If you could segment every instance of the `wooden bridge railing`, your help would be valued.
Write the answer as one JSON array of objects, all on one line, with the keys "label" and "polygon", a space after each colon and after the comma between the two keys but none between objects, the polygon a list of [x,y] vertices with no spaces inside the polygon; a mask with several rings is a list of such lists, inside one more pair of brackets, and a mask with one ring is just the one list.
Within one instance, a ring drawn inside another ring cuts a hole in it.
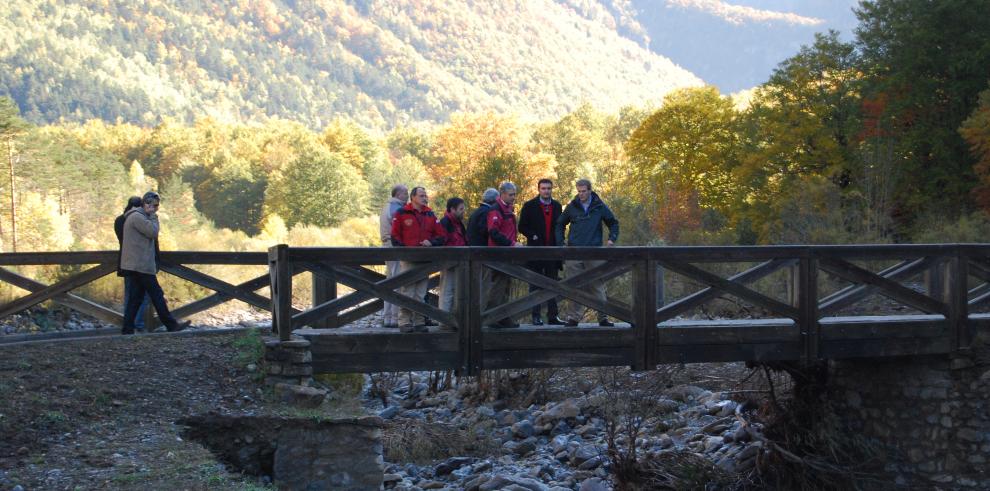
[{"label": "wooden bridge railing", "polygon": [[[87,251],[82,252],[32,252],[0,254],[0,280],[30,292],[26,295],[0,306],[0,319],[49,300],[111,324],[122,325],[123,313],[70,292],[116,272],[118,255],[116,251]],[[160,266],[163,271],[213,291],[211,295],[172,309],[173,314],[178,318],[190,316],[231,300],[240,300],[260,309],[271,310],[271,299],[254,292],[269,286],[269,274],[265,274],[236,285],[193,269],[188,265],[268,265],[267,254],[263,252],[208,252],[174,251],[162,253]],[[47,285],[11,270],[9,266],[28,266],[32,265],[60,265],[91,266],[80,272],[61,280],[54,284]]]},{"label": "wooden bridge railing", "polygon": [[[754,361],[789,360],[806,362],[834,358],[942,353],[968,347],[976,327],[990,322],[988,315],[969,312],[990,302],[990,245],[939,245],[771,246],[757,247],[465,248],[292,248],[282,245],[268,250],[273,289],[273,326],[284,340],[295,330],[329,321],[332,327],[345,324],[378,311],[386,300],[453,327],[455,331],[408,334],[370,330],[363,332],[304,329],[297,332],[313,341],[315,369],[322,372],[454,369],[471,374],[490,368],[617,365],[646,369],[669,362]],[[553,297],[563,298],[605,313],[627,324],[609,328],[531,328],[512,330],[484,328],[499,319],[527,315],[531,308]],[[397,289],[450,268],[459,280],[454,312],[444,312],[422,300],[401,295]],[[734,297],[763,311],[768,315],[752,319],[684,320],[678,317],[718,297]],[[482,281],[487,269],[543,288],[496,305],[484,306]],[[538,260],[590,260],[602,262],[579,277],[554,281],[525,269],[524,262]],[[332,284],[310,309],[295,312],[291,307],[293,274],[312,271],[315,280]],[[665,304],[657,302],[661,285],[654,273],[658,267],[704,287]],[[631,303],[611,297],[603,303],[583,288],[595,281],[605,281],[627,274],[630,281]],[[842,314],[877,293],[909,315],[876,315],[877,306],[866,306],[851,314]],[[418,266],[390,279],[366,267],[392,260],[414,261]],[[782,300],[752,285],[773,275],[783,275],[787,293]],[[718,274],[717,263],[755,265],[735,274]],[[337,298],[336,283],[351,287],[354,292]],[[895,262],[893,266],[874,271],[866,265]],[[826,289],[840,280],[849,284],[845,287]]]}]

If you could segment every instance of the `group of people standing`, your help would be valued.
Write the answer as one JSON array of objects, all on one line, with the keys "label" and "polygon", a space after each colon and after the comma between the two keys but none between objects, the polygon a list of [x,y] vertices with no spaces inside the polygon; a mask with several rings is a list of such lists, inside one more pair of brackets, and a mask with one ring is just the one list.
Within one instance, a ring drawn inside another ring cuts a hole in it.
[{"label": "group of people standing", "polygon": [[[524,203],[517,217],[515,207],[518,190],[512,182],[503,182],[498,189],[490,188],[484,191],[478,206],[464,223],[466,208],[464,199],[456,197],[447,200],[445,214],[439,219],[429,207],[427,191],[422,187],[409,188],[401,184],[393,187],[390,199],[382,209],[380,227],[382,243],[384,247],[486,246],[490,247],[611,246],[618,240],[619,223],[610,209],[593,190],[590,180],[582,179],[575,182],[576,195],[565,207],[553,198],[554,182],[548,178],[537,182],[537,196]],[[542,305],[534,306],[532,313],[532,324],[577,326],[584,315],[584,308],[576,304],[561,312],[555,298],[546,302],[546,322],[542,315]],[[559,261],[532,261],[526,264],[529,269],[556,281],[562,269],[566,278],[571,278],[600,265],[602,261],[570,260],[563,263]],[[411,310],[386,303],[383,323],[385,327],[398,328],[403,332],[426,332],[429,320],[422,317],[415,319]],[[504,304],[509,298],[510,276],[486,268],[483,274],[483,301],[488,305]],[[452,271],[442,271],[439,289],[439,309],[451,311],[456,288],[456,279]],[[425,299],[429,280],[423,279],[402,288],[401,293],[412,298]],[[403,261],[389,261],[386,268],[386,275],[391,277],[417,267],[418,263]],[[587,286],[601,301],[607,300],[604,282],[595,282]],[[512,319],[503,319],[491,327],[498,328],[519,327]],[[613,326],[604,313],[598,312],[600,326]],[[603,225],[609,229],[607,240],[603,234]],[[531,284],[530,292],[540,289]],[[518,240],[524,236],[525,244]]]},{"label": "group of people standing", "polygon": [[[439,219],[428,205],[429,199],[426,188],[395,185],[381,213],[381,239],[384,247],[436,247],[481,246],[497,247],[612,246],[618,240],[619,223],[610,209],[592,189],[592,183],[584,178],[575,182],[576,195],[565,207],[553,197],[554,183],[549,179],[541,179],[537,184],[538,195],[524,203],[517,218],[515,207],[518,190],[512,182],[503,182],[498,189],[490,188],[482,192],[481,201],[465,223],[466,204],[463,198],[455,197],[447,200],[445,213]],[[156,192],[148,192],[143,197],[131,196],[123,213],[115,219],[114,228],[120,247],[118,273],[125,281],[125,303],[122,334],[132,334],[143,327],[144,311],[150,301],[167,331],[180,331],[189,326],[189,321],[180,322],[171,314],[156,276],[159,269],[158,237],[160,226],[157,214],[162,199]],[[577,277],[603,262],[586,260],[551,261],[535,260],[527,263],[527,268],[556,281],[562,269],[566,278]],[[562,311],[553,297],[546,304],[546,322],[539,304],[532,309],[532,324],[577,326],[584,315],[584,308],[576,304]],[[409,309],[386,303],[383,322],[385,327],[399,328],[403,332],[423,332],[431,322],[422,316],[417,316]],[[482,299],[488,305],[497,305],[507,302],[510,291],[510,277],[502,272],[484,269]],[[438,308],[451,312],[457,287],[455,274],[449,270],[441,271]],[[428,291],[428,278],[403,286],[401,294],[425,301]],[[392,277],[421,265],[411,261],[388,261],[385,275]],[[607,301],[604,282],[594,282],[586,286],[602,301]],[[503,319],[491,327],[500,328],[519,327],[512,319]],[[613,325],[603,312],[598,314],[600,326]],[[609,229],[607,240],[603,235],[603,225]],[[536,286],[530,285],[530,292],[537,290]]]}]

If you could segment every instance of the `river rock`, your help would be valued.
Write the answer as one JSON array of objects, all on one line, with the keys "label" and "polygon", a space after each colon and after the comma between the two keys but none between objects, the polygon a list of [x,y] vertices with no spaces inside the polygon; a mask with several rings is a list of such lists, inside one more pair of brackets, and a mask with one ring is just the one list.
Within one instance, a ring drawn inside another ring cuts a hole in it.
[{"label": "river rock", "polygon": [[509,476],[500,475],[494,477],[483,484],[479,487],[479,491],[489,491],[509,489],[512,486],[517,486],[528,491],[549,491],[549,487],[534,479],[518,476],[509,475]]},{"label": "river rock", "polygon": [[606,484],[603,480],[597,477],[593,477],[583,481],[579,487],[579,491],[610,491],[611,487]]},{"label": "river rock", "polygon": [[550,423],[554,423],[559,420],[576,418],[581,412],[579,405],[572,397],[556,404],[552,406],[537,418],[536,424],[540,425]]},{"label": "river rock", "polygon": [[297,407],[309,409],[314,409],[320,406],[327,395],[327,391],[311,387],[281,383],[277,383],[274,387],[275,396],[282,402]]},{"label": "river rock", "polygon": [[667,392],[673,400],[684,402],[693,402],[698,400],[702,397],[709,395],[710,392],[697,386],[687,385],[682,385],[669,389]]},{"label": "river rock", "polygon": [[598,456],[601,452],[597,447],[590,445],[586,445],[584,446],[579,446],[572,451],[569,456],[570,462],[573,466],[577,467],[579,466],[589,459]]},{"label": "river rock", "polygon": [[519,442],[513,441],[506,442],[503,446],[504,449],[512,453],[521,457],[526,455],[536,450],[536,439],[531,437]]},{"label": "river rock", "polygon": [[597,455],[586,460],[578,466],[578,470],[591,470],[596,469],[601,466],[604,462],[604,457],[600,455]]},{"label": "river rock", "polygon": [[564,421],[558,421],[556,425],[550,430],[550,436],[564,435],[569,434],[573,429]]},{"label": "river rock", "polygon": [[528,420],[522,420],[512,425],[511,427],[513,435],[519,438],[527,438],[533,436],[536,432],[536,431],[532,423]]},{"label": "river rock", "polygon": [[442,462],[434,467],[434,474],[437,476],[445,476],[462,467],[474,463],[478,459],[467,457],[452,457]]}]

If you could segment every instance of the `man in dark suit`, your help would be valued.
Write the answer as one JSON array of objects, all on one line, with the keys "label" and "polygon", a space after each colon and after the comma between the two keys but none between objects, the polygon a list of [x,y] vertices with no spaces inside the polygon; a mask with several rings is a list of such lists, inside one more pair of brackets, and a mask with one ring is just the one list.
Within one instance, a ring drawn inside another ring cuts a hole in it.
[{"label": "man in dark suit", "polygon": [[[538,196],[526,202],[521,209],[519,224],[519,232],[526,237],[527,246],[557,246],[555,234],[555,226],[562,210],[561,203],[552,198],[553,182],[545,178],[538,181]],[[526,264],[528,268],[549,278],[556,280],[561,266],[560,261],[532,261]],[[558,318],[558,307],[555,297],[547,302],[547,325],[564,325],[563,321]],[[532,311],[532,324],[537,325],[543,325],[540,305],[535,305]],[[530,284],[528,291],[532,292],[540,289]]]}]

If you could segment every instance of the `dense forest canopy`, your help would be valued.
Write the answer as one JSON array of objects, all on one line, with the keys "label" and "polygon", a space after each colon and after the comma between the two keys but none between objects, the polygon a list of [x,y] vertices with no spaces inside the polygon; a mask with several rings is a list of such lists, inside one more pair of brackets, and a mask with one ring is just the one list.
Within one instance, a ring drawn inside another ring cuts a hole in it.
[{"label": "dense forest canopy", "polygon": [[[482,111],[471,105],[447,107],[448,119],[397,124],[389,130],[367,126],[361,109],[339,109],[327,120],[293,119],[245,114],[236,122],[220,116],[180,114],[149,125],[88,112],[132,99],[112,97],[78,100],[74,109],[33,94],[73,84],[68,78],[26,83],[27,95],[10,89],[0,104],[0,157],[14,177],[0,183],[0,247],[5,251],[115,248],[110,224],[128,196],[155,187],[164,195],[165,248],[258,250],[278,241],[304,245],[375,245],[376,215],[394,183],[428,186],[435,209],[455,195],[475,205],[482,190],[508,178],[518,183],[528,197],[541,176],[558,180],[557,197],[570,200],[575,178],[589,178],[623,223],[621,244],[745,244],[964,241],[985,241],[990,229],[986,213],[990,208],[990,3],[974,0],[874,0],[858,6],[859,25],[850,43],[834,32],[818,34],[815,42],[781,63],[768,80],[741,99],[728,97],[709,85],[676,89],[655,106],[642,94],[636,103],[603,107],[563,91],[558,104],[537,109],[551,113],[570,107],[562,116],[533,120],[507,110],[531,91],[517,86],[506,104]],[[237,4],[225,11],[209,6],[182,8],[158,3],[144,10],[170,22],[169,36],[204,36],[187,46],[224,49],[205,33],[251,15],[255,30],[267,26],[259,12]],[[245,70],[293,59],[267,52],[308,29],[277,27],[329,9],[300,2],[267,11],[271,34],[232,30],[228,39],[257,42],[257,65],[236,65]],[[145,32],[120,35],[130,43],[146,38],[151,14],[138,16],[124,4],[105,3],[118,10],[121,28],[109,18],[76,15],[77,7],[14,2],[5,8],[103,26],[110,32]],[[343,9],[361,18],[392,18],[420,27],[460,19],[456,11],[418,12],[407,4],[372,2]],[[458,65],[461,54],[433,54],[445,67],[461,66],[462,78],[485,78],[473,88],[500,86],[498,80],[473,69],[502,67],[508,60],[483,60],[472,66]],[[36,52],[53,54],[49,67],[68,61],[68,51],[40,47],[94,28],[80,25],[68,30],[47,18],[37,21],[62,34],[38,37]],[[273,71],[293,80],[277,97],[296,97],[342,79],[336,76],[297,78],[280,69]],[[42,69],[26,61],[3,69],[5,80],[28,80]],[[186,86],[202,99],[174,98],[194,106],[210,97],[223,102],[226,91],[208,92]],[[59,124],[35,125],[38,110],[65,117]],[[125,54],[132,59],[152,56],[153,45]],[[416,28],[402,44],[428,43],[412,34],[436,31]],[[148,74],[147,83],[161,83],[173,74]],[[200,30],[179,28],[198,16]],[[99,80],[127,85],[102,71]],[[324,30],[340,29],[340,19],[322,25]],[[560,78],[560,86],[581,86],[572,79]],[[379,97],[373,105],[402,100]],[[415,99],[408,108],[429,108]],[[441,110],[421,119],[440,118]]]}]

